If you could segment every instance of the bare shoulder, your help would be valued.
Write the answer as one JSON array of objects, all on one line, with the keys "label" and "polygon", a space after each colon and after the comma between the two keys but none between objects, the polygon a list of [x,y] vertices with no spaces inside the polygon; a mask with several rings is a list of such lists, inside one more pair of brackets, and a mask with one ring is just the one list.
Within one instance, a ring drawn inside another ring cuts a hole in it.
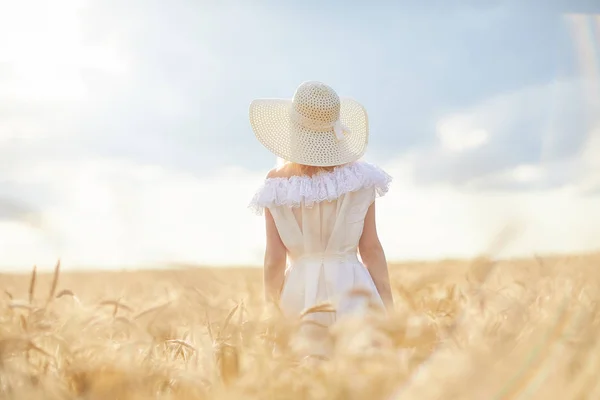
[{"label": "bare shoulder", "polygon": [[277,168],[274,168],[270,170],[267,175],[266,178],[269,179],[280,177],[280,176],[279,172]]}]

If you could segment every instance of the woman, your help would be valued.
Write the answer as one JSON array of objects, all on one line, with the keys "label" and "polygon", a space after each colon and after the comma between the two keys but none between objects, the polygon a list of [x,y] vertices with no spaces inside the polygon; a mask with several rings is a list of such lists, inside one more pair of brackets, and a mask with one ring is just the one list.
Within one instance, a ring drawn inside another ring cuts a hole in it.
[{"label": "woman", "polygon": [[365,152],[368,141],[368,119],[366,111],[359,103],[350,99],[340,99],[333,89],[321,82],[305,82],[298,87],[292,99],[263,99],[252,101],[250,108],[250,121],[257,139],[270,151],[285,161],[283,165],[271,171],[251,202],[251,206],[260,214],[264,210],[266,225],[266,247],[264,265],[264,281],[267,300],[276,302],[284,313],[291,317],[299,317],[303,311],[325,302],[334,304],[335,312],[310,313],[306,316],[321,326],[329,326],[343,315],[354,315],[378,305],[391,309],[393,305],[386,260],[376,229],[375,199],[387,192],[391,177],[379,168],[359,160]]}]

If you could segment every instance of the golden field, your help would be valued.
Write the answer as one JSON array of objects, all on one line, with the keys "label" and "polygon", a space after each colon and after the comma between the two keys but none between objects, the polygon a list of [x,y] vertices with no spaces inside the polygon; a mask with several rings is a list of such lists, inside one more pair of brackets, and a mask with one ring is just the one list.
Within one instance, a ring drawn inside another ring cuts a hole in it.
[{"label": "golden field", "polygon": [[157,271],[72,273],[24,275],[0,274],[3,292],[0,304],[0,393],[2,399],[187,399],[562,399],[600,399],[600,347],[597,340],[600,329],[598,301],[600,294],[600,254],[491,262],[486,259],[402,264],[389,267],[397,310],[388,317],[375,314],[366,321],[346,321],[330,331],[336,348],[331,361],[309,362],[296,356],[291,345],[298,342],[296,325],[282,320],[275,311],[263,308],[260,269],[191,268]]}]

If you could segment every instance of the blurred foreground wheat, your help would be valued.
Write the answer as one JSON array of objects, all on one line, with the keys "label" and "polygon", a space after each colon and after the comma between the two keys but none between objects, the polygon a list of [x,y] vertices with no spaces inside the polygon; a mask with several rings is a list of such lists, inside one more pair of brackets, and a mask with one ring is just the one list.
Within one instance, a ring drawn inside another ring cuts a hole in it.
[{"label": "blurred foreground wheat", "polygon": [[600,325],[598,256],[576,257],[493,263],[484,259],[469,263],[453,262],[405,265],[390,268],[397,311],[387,318],[375,314],[367,321],[344,321],[330,331],[335,350],[332,360],[318,363],[306,362],[295,354],[293,343],[299,341],[296,326],[263,309],[260,271],[252,269],[191,269],[187,270],[58,274],[38,276],[34,271],[31,277],[0,275],[4,295],[0,303],[0,397],[4,399],[344,399],[600,399],[600,349],[597,339]]}]

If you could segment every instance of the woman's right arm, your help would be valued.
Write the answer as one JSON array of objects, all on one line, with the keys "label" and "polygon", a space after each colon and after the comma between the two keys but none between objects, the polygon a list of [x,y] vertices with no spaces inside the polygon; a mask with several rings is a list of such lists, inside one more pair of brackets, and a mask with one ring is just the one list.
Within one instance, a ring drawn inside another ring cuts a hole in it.
[{"label": "woman's right arm", "polygon": [[376,226],[375,209],[375,203],[372,203],[367,212],[365,218],[363,232],[359,242],[359,250],[361,258],[368,270],[383,301],[388,310],[393,309],[393,297],[391,291],[388,268],[386,259],[383,248],[378,237]]}]

